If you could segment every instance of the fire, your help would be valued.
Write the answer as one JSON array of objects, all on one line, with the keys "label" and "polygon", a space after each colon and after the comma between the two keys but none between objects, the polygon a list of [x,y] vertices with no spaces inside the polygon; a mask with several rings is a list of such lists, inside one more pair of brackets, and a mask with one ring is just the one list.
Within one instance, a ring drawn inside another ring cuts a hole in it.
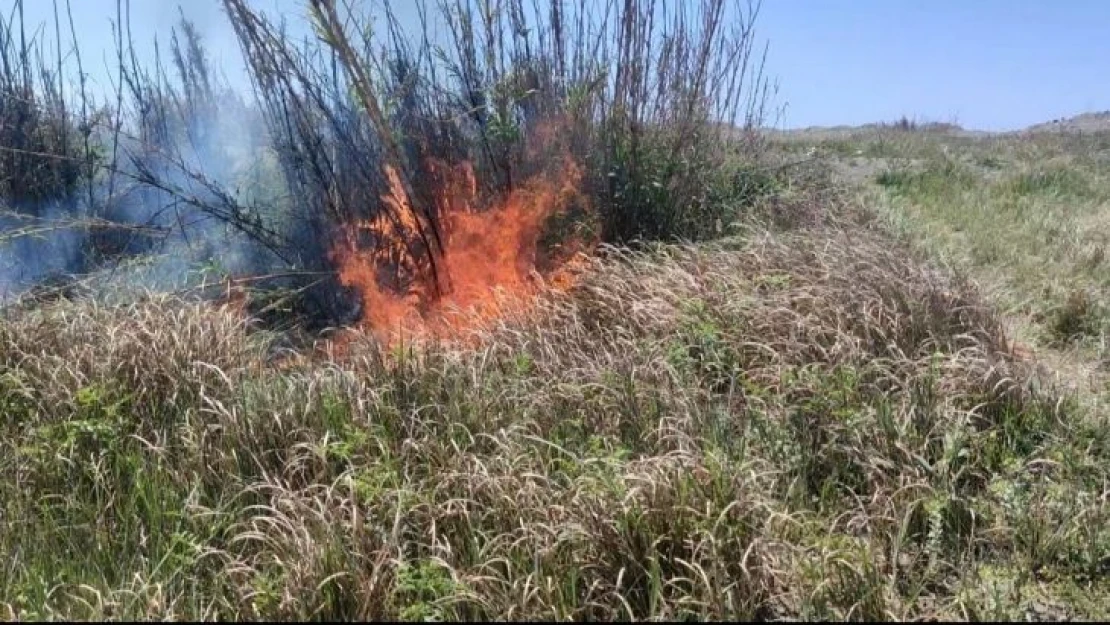
[{"label": "fire", "polygon": [[363,305],[363,327],[388,344],[400,336],[437,336],[497,318],[507,307],[524,307],[550,278],[552,288],[566,288],[572,282],[564,268],[553,268],[539,242],[546,219],[584,201],[580,190],[581,170],[569,157],[555,176],[538,174],[489,206],[480,207],[478,185],[473,168],[467,163],[452,167],[440,162],[430,163],[436,186],[435,206],[439,216],[443,249],[437,260],[438,286],[425,279],[397,280],[399,274],[412,274],[413,261],[406,246],[415,230],[414,214],[395,170],[387,168],[391,191],[381,198],[389,210],[372,220],[349,224],[332,252],[342,283],[360,293]]}]

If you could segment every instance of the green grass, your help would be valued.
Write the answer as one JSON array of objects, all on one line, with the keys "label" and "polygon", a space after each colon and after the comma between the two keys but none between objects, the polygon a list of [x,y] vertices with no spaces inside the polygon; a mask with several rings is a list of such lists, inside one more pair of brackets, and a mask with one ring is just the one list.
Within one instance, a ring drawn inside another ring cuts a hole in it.
[{"label": "green grass", "polygon": [[1110,273],[1106,254],[1110,221],[1110,179],[1105,170],[1108,136],[1050,136],[990,138],[972,141],[920,134],[912,139],[919,145],[906,149],[898,163],[883,168],[865,191],[864,201],[886,216],[892,228],[917,242],[919,250],[972,274],[991,291],[992,300],[1007,314],[1019,318],[1034,344],[1055,347],[1066,345],[1080,349],[1083,359],[1097,369],[1110,363],[1107,339],[1110,328]]}]

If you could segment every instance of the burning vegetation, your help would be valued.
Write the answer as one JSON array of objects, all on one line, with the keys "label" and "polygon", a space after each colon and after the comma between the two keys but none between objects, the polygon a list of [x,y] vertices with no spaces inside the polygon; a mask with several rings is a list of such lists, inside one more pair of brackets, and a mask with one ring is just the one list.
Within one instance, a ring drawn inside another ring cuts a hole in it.
[{"label": "burning vegetation", "polygon": [[394,169],[388,169],[389,191],[380,198],[386,208],[376,218],[346,223],[330,254],[343,285],[354,289],[361,299],[362,325],[387,342],[405,334],[424,335],[462,329],[459,324],[478,323],[497,315],[504,306],[526,306],[529,297],[551,277],[559,285],[566,285],[563,263],[572,257],[567,252],[590,242],[583,240],[541,241],[563,216],[589,209],[581,189],[582,170],[569,156],[555,175],[536,175],[505,193],[483,199],[473,166],[467,161],[454,166],[438,161],[429,162],[438,240],[443,244],[434,262],[421,264],[412,251],[419,248],[414,210]]},{"label": "burning vegetation", "polygon": [[[362,327],[388,341],[399,332],[436,335],[524,304],[544,283],[567,286],[567,259],[598,244],[714,235],[744,203],[724,201],[715,190],[751,187],[727,178],[725,152],[752,147],[721,132],[720,120],[750,127],[763,116],[766,87],[751,31],[758,5],[721,0],[671,7],[661,0],[614,2],[555,0],[545,7],[519,0],[416,3],[418,22],[403,25],[387,3],[367,4],[381,28],[369,31],[371,16],[334,1],[314,0],[307,5],[316,41],[298,42],[249,0],[221,0],[253,82],[253,100],[219,80],[195,28],[183,19],[170,42],[171,71],[138,63],[123,2],[116,16],[116,76],[122,89],[103,105],[67,81],[66,70],[84,71],[75,45],[74,66],[21,67],[31,59],[50,58],[41,40],[10,37],[22,29],[21,6],[14,23],[0,28],[0,120],[6,120],[0,174],[0,227],[17,242],[0,251],[0,288],[18,290],[52,273],[112,276],[115,283],[177,293],[191,279],[208,297],[219,280],[247,281],[264,302],[288,290],[288,307],[266,305],[280,327]],[[23,232],[42,232],[49,225],[48,242],[30,242]],[[159,258],[142,273],[131,260]]]},{"label": "burning vegetation", "polygon": [[731,220],[707,189],[719,187],[727,138],[711,121],[716,119],[757,120],[763,111],[755,104],[765,83],[752,56],[752,7],[712,0],[692,8],[659,13],[651,0],[614,4],[597,16],[590,2],[554,2],[546,12],[513,0],[497,5],[439,5],[447,46],[434,45],[425,4],[419,3],[422,32],[405,31],[386,3],[380,7],[386,25],[376,47],[341,20],[334,2],[309,3],[321,49],[301,49],[244,0],[223,0],[256,83],[275,152],[314,244],[315,255],[306,264],[335,275],[313,290],[332,318],[352,320],[387,342],[402,334],[439,334],[491,318],[506,306],[522,306],[543,283],[568,284],[567,260],[601,241],[618,242],[644,238],[700,238],[705,224]]}]

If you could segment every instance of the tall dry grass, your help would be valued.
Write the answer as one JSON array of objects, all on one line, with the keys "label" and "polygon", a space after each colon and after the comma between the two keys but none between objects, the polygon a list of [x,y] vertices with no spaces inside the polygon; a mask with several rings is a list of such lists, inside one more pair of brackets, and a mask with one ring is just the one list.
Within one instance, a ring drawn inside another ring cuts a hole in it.
[{"label": "tall dry grass", "polygon": [[[1060,580],[1096,579],[1105,561],[1105,505],[1076,495],[1105,477],[1106,435],[1073,419],[1069,406],[1010,353],[995,320],[970,287],[915,263],[883,239],[857,231],[817,229],[698,247],[660,246],[636,252],[614,248],[593,263],[574,292],[549,297],[538,311],[505,320],[466,343],[409,344],[387,353],[371,341],[350,343],[343,357],[275,361],[272,342],[231,312],[161,300],[122,309],[75,308],[72,303],[27,310],[0,323],[0,378],[4,386],[2,477],[1,608],[12,618],[644,619],[649,618],[988,618],[1021,614],[1025,599],[997,595],[999,580],[1025,588],[1020,571],[1033,567]],[[1098,616],[1097,603],[1077,601],[1052,608],[1062,614]]]}]

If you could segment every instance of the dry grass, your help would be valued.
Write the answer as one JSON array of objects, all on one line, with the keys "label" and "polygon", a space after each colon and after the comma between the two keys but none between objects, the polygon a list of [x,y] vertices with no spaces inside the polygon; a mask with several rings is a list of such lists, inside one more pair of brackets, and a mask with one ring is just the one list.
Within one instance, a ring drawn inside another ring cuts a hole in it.
[{"label": "dry grass", "polygon": [[1034,604],[1067,615],[1098,617],[1100,603],[1086,598],[1107,570],[1107,440],[1008,353],[997,324],[971,288],[921,266],[867,232],[823,228],[697,247],[661,246],[639,252],[609,249],[571,294],[550,296],[538,311],[483,331],[479,348],[416,344],[386,354],[368,341],[352,344],[346,357],[277,368],[266,364],[273,338],[254,331],[233,312],[162,299],[121,309],[62,302],[11,314],[0,323],[0,562],[0,613],[9,618],[389,619],[914,618],[1019,617]]}]

